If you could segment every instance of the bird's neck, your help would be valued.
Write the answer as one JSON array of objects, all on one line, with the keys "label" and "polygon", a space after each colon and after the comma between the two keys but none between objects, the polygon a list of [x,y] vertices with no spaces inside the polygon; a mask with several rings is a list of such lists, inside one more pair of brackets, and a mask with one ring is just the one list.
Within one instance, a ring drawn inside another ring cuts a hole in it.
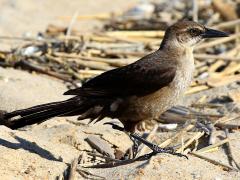
[{"label": "bird's neck", "polygon": [[186,53],[188,54],[193,53],[193,47],[191,47],[187,44],[179,43],[179,41],[177,39],[169,37],[169,36],[168,32],[165,37],[163,39],[160,46],[159,50],[171,53],[175,53],[175,54],[177,53],[179,55],[184,55]]},{"label": "bird's neck", "polygon": [[193,47],[186,46],[182,45],[177,42],[172,41],[170,42],[162,42],[161,46],[160,46],[159,50],[172,55],[173,56],[174,56],[179,58],[185,56],[193,56]]}]

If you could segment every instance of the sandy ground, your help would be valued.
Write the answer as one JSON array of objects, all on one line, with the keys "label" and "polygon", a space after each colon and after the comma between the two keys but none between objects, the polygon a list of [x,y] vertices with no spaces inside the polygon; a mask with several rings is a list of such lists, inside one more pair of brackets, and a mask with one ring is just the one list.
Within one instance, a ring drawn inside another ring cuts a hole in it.
[{"label": "sandy ground", "polygon": [[[131,146],[131,142],[125,134],[112,129],[107,126],[103,126],[102,123],[90,126],[83,124],[75,124],[71,123],[75,118],[54,118],[39,125],[35,125],[21,130],[12,130],[0,125],[0,173],[1,179],[56,179],[57,176],[61,178],[68,172],[68,168],[73,159],[78,157],[83,151],[91,151],[92,149],[85,140],[88,136],[94,136],[105,142],[110,149],[117,149],[124,152]],[[60,16],[71,16],[77,12],[82,15],[95,14],[116,11],[124,9],[138,1],[136,0],[127,1],[119,0],[97,0],[77,0],[71,1],[61,0],[57,1],[49,0],[0,0],[0,36],[21,36],[27,33],[34,35],[40,31],[44,31],[47,25],[51,24],[67,26],[70,22],[59,19]],[[87,169],[90,175],[86,176],[90,179],[98,179],[97,175],[109,179],[200,179],[204,180],[209,179],[215,180],[240,179],[240,173],[233,171],[227,171],[221,167],[206,161],[190,155],[189,160],[169,155],[159,155],[146,162],[137,162],[133,164],[114,168],[102,169]],[[62,95],[67,88],[61,81],[41,75],[29,73],[17,70],[0,68],[0,109],[9,111],[34,105],[41,103],[65,99]],[[77,22],[73,27],[85,31],[93,30],[95,26],[100,26],[100,23],[95,21],[85,21],[83,22]],[[235,150],[239,148],[238,134],[233,138]],[[208,154],[223,161],[226,159],[223,152],[220,155]],[[236,150],[237,159],[240,160],[240,154]],[[83,176],[77,175],[78,179],[84,179]]]},{"label": "sandy ground", "polygon": [[[34,125],[20,130],[12,130],[4,126],[0,126],[0,151],[3,156],[0,156],[0,174],[3,179],[54,179],[57,177],[61,177],[68,172],[69,164],[83,152],[92,151],[92,149],[85,139],[91,136],[97,137],[104,141],[109,148],[118,150],[124,152],[132,145],[127,135],[101,123],[89,125],[70,123],[76,121],[75,117],[72,118],[54,118],[38,125]],[[99,169],[87,169],[87,172],[93,174],[86,177],[96,179],[100,176],[109,179],[203,179],[226,180],[230,178],[236,180],[240,178],[240,173],[233,171],[227,171],[223,168],[206,161],[193,156],[189,155],[189,160],[170,155],[161,154],[150,159],[150,161],[137,162],[132,164],[113,168]],[[13,69],[4,69],[0,68],[0,90],[1,88],[0,98],[1,102],[0,109],[5,110],[9,110],[18,109],[22,107],[27,107],[41,103],[46,102],[63,99],[62,92],[67,89],[61,82],[54,79]],[[227,163],[223,149],[220,153],[207,153],[205,155],[222,162]],[[240,138],[240,132],[232,137],[233,141],[234,153],[240,162],[240,154],[237,150],[239,146],[238,135]],[[167,139],[163,133],[161,139]],[[82,176],[77,175],[78,179],[82,179]],[[109,121],[109,118],[104,121]]]}]

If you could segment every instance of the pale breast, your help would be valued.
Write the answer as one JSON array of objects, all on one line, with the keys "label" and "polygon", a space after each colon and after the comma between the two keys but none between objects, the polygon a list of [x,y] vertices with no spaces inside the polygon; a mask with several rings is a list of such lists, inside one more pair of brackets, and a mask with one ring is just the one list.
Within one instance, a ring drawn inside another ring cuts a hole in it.
[{"label": "pale breast", "polygon": [[177,104],[179,99],[183,96],[184,93],[187,89],[190,86],[193,75],[194,67],[194,62],[193,58],[192,53],[186,53],[186,55],[182,60],[179,64],[177,68],[176,75],[172,82],[167,86],[154,93],[140,98],[138,97],[132,98],[129,103],[129,107],[126,109],[128,109],[126,112],[130,118],[132,114],[132,121],[139,121],[139,118],[145,120],[145,118],[157,118],[164,112],[168,109]]},{"label": "pale breast", "polygon": [[194,69],[194,60],[193,55],[191,50],[187,51],[185,55],[179,63],[179,64],[177,68],[176,75],[173,81],[170,85],[172,87],[176,89],[176,94],[183,94],[187,89],[190,85],[193,77]]},{"label": "pale breast", "polygon": [[167,109],[166,110],[173,106],[174,105],[176,105],[179,99],[183,96],[185,92],[191,84],[192,78],[193,78],[194,68],[194,60],[192,50],[188,50],[190,51],[186,51],[185,57],[184,55],[181,59],[181,60],[178,65],[175,78],[174,79],[170,84],[170,88],[169,95],[170,96],[174,98],[169,98],[168,103],[169,105],[167,106],[166,104]]}]

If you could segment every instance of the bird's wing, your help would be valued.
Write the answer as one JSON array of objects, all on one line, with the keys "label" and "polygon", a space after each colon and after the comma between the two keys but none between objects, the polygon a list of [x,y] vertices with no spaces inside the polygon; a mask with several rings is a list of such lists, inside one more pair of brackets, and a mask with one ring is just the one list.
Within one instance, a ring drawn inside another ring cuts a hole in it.
[{"label": "bird's wing", "polygon": [[64,93],[66,95],[76,95],[88,97],[90,96],[95,97],[123,97],[135,95],[140,96],[146,95],[160,89],[165,86],[166,86],[172,81],[175,76],[176,70],[175,66],[169,65],[162,67],[159,65],[146,63],[134,63],[124,67],[108,71],[88,81],[81,87],[76,89],[70,90]]}]

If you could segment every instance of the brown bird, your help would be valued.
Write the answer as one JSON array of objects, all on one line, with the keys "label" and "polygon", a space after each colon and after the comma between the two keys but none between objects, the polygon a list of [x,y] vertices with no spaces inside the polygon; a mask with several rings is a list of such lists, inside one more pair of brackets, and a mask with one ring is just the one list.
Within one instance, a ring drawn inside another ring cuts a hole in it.
[{"label": "brown bird", "polygon": [[56,116],[72,116],[79,115],[79,120],[89,118],[98,121],[105,117],[118,118],[124,126],[125,131],[133,132],[135,125],[142,121],[158,118],[161,114],[176,104],[190,84],[193,76],[194,68],[193,47],[204,38],[210,38],[225,37],[229,35],[223,32],[207,28],[198,23],[190,21],[181,21],[174,24],[167,29],[164,37],[159,49],[152,53],[129,65],[108,71],[88,81],[79,88],[70,90],[64,93],[64,95],[74,95],[74,97],[64,101],[56,102],[40,105],[25,109],[19,110],[4,114],[4,119],[16,117],[15,122],[12,128],[18,128],[23,126],[40,122]]}]

